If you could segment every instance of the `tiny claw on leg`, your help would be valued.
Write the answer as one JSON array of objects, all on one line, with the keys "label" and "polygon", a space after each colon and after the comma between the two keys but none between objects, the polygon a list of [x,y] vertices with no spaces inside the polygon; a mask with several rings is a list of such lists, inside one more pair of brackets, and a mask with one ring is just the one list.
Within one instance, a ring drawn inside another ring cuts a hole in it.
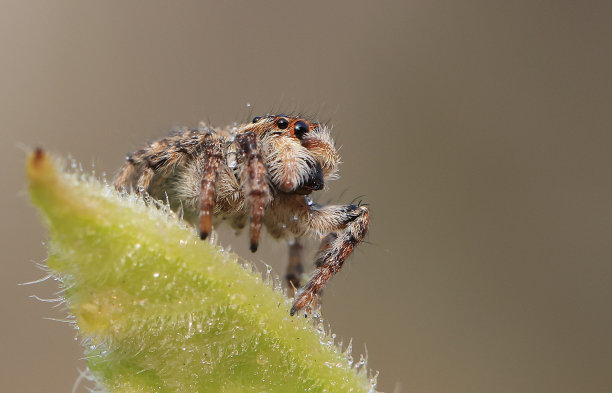
[{"label": "tiny claw on leg", "polygon": [[200,215],[200,236],[201,240],[205,240],[207,238],[210,233],[212,226],[212,218],[209,212],[207,211],[202,211]]},{"label": "tiny claw on leg", "polygon": [[294,302],[290,311],[290,315],[292,316],[297,312],[306,307],[310,307],[315,300],[317,299],[325,284],[333,274],[330,270],[319,267],[305,287],[303,291],[299,293]]},{"label": "tiny claw on leg", "polygon": [[263,206],[257,206],[263,201],[259,200],[254,200],[255,207],[251,211],[250,236],[250,249],[252,252],[256,252],[258,248],[259,240],[261,231],[261,227],[263,219],[263,213],[264,209]]},{"label": "tiny claw on leg", "polygon": [[304,291],[294,302],[292,306],[290,311],[290,315],[293,316],[299,311],[305,307],[311,304],[312,300],[315,295],[310,292],[308,292]]},{"label": "tiny claw on leg", "polygon": [[260,199],[254,199],[253,204],[254,202],[255,207],[253,207],[251,212],[250,235],[250,248],[251,252],[256,252],[258,248],[259,240],[261,231],[261,227],[263,219],[263,206],[260,207],[258,206],[261,201]]},{"label": "tiny claw on leg", "polygon": [[250,235],[250,248],[251,252],[256,252],[258,248],[259,240],[261,232],[261,227],[263,219],[263,214],[264,208],[260,205],[262,201],[261,198],[253,198],[253,202],[254,206],[251,212]]}]

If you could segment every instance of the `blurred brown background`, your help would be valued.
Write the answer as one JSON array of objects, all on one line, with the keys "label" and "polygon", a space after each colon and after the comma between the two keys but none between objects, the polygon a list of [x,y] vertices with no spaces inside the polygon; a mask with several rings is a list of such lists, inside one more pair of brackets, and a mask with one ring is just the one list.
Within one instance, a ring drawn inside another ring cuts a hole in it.
[{"label": "blurred brown background", "polygon": [[[16,286],[44,275],[32,263],[45,261],[44,231],[26,196],[21,145],[43,147],[61,155],[71,154],[86,167],[113,175],[126,154],[178,124],[194,127],[202,119],[221,126],[262,113],[299,110],[333,123],[343,158],[341,176],[319,200],[347,203],[362,194],[374,213],[370,239],[331,283],[324,297],[324,315],[340,338],[353,338],[357,354],[367,345],[371,368],[380,370],[379,390],[410,392],[611,392],[611,202],[612,7],[610,2],[544,1],[440,1],[350,2],[228,1],[224,2],[100,1],[4,1],[0,2],[0,131],[2,135],[2,226],[0,391],[9,392],[69,392],[84,362],[73,329],[43,317],[61,318],[63,313],[27,296],[53,297],[56,283]],[[247,240],[224,231],[220,240],[248,258],[267,261],[282,275],[286,261],[286,246],[266,239],[254,257],[246,251]]]}]

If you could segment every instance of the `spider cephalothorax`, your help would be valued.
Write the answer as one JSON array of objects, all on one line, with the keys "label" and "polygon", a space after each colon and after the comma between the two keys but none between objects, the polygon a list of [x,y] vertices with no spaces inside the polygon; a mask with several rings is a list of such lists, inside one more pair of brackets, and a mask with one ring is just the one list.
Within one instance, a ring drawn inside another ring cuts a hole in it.
[{"label": "spider cephalothorax", "polygon": [[314,191],[322,189],[326,180],[333,176],[337,168],[339,157],[329,135],[329,130],[315,123],[310,123],[305,120],[277,115],[278,116],[255,117],[251,125],[244,127],[243,132],[254,132],[259,139],[260,153],[267,169],[272,188],[277,192],[307,195]]},{"label": "spider cephalothorax", "polygon": [[183,130],[169,135],[128,156],[125,164],[115,181],[115,188],[136,191],[164,201],[168,200],[172,209],[181,213],[184,218],[198,226],[202,240],[210,233],[213,224],[225,220],[234,228],[241,229],[250,221],[250,243],[252,251],[256,251],[262,226],[275,238],[287,238],[291,240],[290,261],[286,277],[292,290],[300,287],[300,279],[303,270],[300,237],[310,234],[322,236],[323,240],[316,262],[316,270],[307,284],[298,295],[291,310],[291,314],[311,304],[328,279],[341,268],[345,260],[367,232],[369,224],[369,210],[363,205],[337,205],[324,206],[311,203],[307,197],[311,192],[323,189],[326,181],[335,178],[339,158],[328,128],[295,116],[269,115],[255,117],[251,123],[218,131],[203,125],[198,130]]}]

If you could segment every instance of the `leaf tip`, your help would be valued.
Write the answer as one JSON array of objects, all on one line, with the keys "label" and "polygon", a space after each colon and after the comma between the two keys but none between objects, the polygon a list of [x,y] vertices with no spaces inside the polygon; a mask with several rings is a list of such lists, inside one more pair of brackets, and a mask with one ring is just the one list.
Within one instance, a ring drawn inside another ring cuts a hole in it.
[{"label": "leaf tip", "polygon": [[34,151],[29,153],[26,162],[26,170],[28,179],[31,185],[33,185],[47,181],[54,177],[55,172],[51,157],[41,148],[36,148]]}]

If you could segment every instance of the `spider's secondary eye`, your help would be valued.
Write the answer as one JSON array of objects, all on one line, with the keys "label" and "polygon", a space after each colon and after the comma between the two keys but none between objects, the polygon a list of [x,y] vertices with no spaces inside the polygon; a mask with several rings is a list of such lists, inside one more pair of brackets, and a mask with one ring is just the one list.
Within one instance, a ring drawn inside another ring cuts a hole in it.
[{"label": "spider's secondary eye", "polygon": [[307,132],[309,131],[309,127],[307,123],[303,121],[298,121],[297,123],[296,121],[294,128],[294,132],[295,136],[299,139],[302,139]]},{"label": "spider's secondary eye", "polygon": [[289,124],[288,120],[284,118],[279,118],[276,123],[278,127],[278,128],[282,129],[286,129],[287,128]]},{"label": "spider's secondary eye", "polygon": [[252,123],[257,123],[260,119],[261,121],[261,116],[257,116],[252,119]]}]

